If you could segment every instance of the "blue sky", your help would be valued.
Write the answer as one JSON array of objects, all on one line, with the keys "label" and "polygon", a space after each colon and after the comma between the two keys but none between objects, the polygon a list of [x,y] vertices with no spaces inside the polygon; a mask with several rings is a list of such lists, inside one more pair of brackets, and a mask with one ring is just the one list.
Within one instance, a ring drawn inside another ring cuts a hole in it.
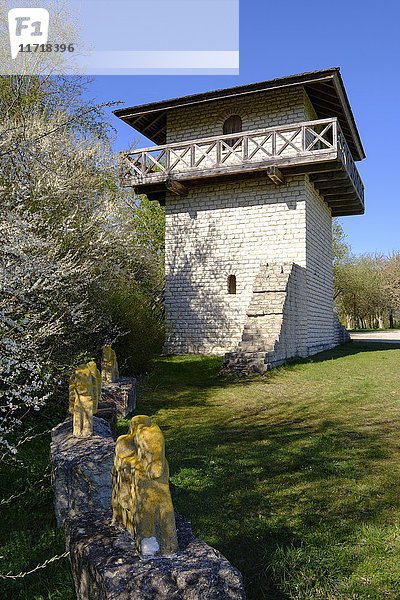
[{"label": "blue sky", "polygon": [[[364,216],[346,217],[341,220],[349,242],[356,253],[400,250],[400,195],[399,191],[400,161],[400,83],[399,79],[400,37],[399,31],[400,15],[399,4],[391,1],[379,4],[357,0],[338,0],[334,3],[319,1],[294,0],[269,2],[265,0],[240,0],[240,76],[96,76],[90,88],[90,95],[98,101],[121,100],[128,106],[218,88],[265,80],[286,75],[340,65],[345,84],[367,155],[366,160],[357,164],[366,188],[366,212]],[[127,125],[112,116],[111,121],[117,130],[116,150],[129,147],[136,139],[141,146],[150,144]],[[157,15],[149,15],[149,19],[157,19]]]}]

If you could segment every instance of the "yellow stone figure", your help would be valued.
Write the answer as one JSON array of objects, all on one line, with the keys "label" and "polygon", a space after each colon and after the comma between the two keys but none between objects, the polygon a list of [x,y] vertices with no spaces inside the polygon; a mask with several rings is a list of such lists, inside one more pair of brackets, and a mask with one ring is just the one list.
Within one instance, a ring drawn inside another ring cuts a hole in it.
[{"label": "yellow stone figure", "polygon": [[101,366],[102,370],[101,374],[104,382],[110,382],[112,383],[117,381],[119,377],[119,373],[117,360],[115,351],[112,349],[111,345],[105,345],[103,348],[102,362]]},{"label": "yellow stone figure", "polygon": [[69,393],[69,411],[73,416],[73,435],[77,437],[90,437],[93,433],[93,414],[97,412],[101,388],[101,376],[95,363],[92,360],[90,363],[81,365],[76,369],[70,380]]},{"label": "yellow stone figure", "polygon": [[119,437],[117,441],[113,474],[113,494],[112,498],[113,520],[133,533],[138,551],[143,555],[170,554],[176,552],[178,548],[174,513],[169,487],[169,470],[165,455],[164,437],[159,427],[151,424],[149,417],[143,415],[132,418],[128,435]]},{"label": "yellow stone figure", "polygon": [[100,372],[96,365],[95,361],[90,361],[87,365],[92,375],[93,379],[93,383],[95,391],[94,402],[94,413],[97,412],[100,399],[101,395],[101,387],[102,377]]},{"label": "yellow stone figure", "polygon": [[128,434],[118,437],[116,444],[113,472],[112,499],[113,521],[134,532],[134,513],[135,509],[134,502],[135,495],[132,489],[135,469],[138,467],[138,454],[136,440],[136,433],[139,425],[151,426],[151,420],[148,416],[139,415],[131,419]]}]

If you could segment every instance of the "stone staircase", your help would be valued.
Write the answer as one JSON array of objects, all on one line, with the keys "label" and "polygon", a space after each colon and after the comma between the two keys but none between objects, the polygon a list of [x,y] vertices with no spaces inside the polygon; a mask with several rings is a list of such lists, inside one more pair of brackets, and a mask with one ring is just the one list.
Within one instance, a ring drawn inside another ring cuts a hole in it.
[{"label": "stone staircase", "polygon": [[244,327],[241,341],[235,351],[226,354],[224,360],[225,368],[243,374],[254,372],[262,373],[271,368],[285,362],[287,357],[297,353],[297,348],[295,347],[296,331],[292,331],[297,324],[298,318],[298,308],[295,294],[290,293],[289,280],[296,279],[296,268],[301,269],[292,263],[284,263],[280,264],[262,264],[254,284],[252,297],[246,313],[247,317]]}]

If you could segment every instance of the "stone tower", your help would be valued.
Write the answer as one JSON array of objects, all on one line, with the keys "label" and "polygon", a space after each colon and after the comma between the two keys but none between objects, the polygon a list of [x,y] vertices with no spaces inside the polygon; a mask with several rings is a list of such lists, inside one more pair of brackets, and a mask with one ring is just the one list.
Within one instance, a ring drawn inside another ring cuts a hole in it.
[{"label": "stone tower", "polygon": [[168,329],[167,350],[172,353],[202,353],[225,354],[225,363],[233,369],[262,371],[296,357],[305,357],[335,346],[347,337],[333,310],[333,282],[331,217],[362,214],[364,210],[364,189],[354,162],[365,156],[339,70],[335,68],[117,110],[115,114],[159,146],[137,150],[126,155],[125,184],[166,206],[166,284],[165,301]]}]

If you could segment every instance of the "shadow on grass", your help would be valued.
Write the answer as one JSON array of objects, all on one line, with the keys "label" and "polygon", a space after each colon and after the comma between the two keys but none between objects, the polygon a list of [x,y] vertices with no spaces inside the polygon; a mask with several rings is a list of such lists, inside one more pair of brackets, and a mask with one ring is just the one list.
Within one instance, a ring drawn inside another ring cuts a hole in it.
[{"label": "shadow on grass", "polygon": [[303,422],[276,425],[231,427],[194,426],[173,431],[168,437],[168,454],[170,458],[174,496],[178,510],[191,517],[196,530],[217,546],[245,575],[249,598],[279,597],[269,570],[277,547],[299,545],[314,531],[336,530],[338,543],[350,537],[359,525],[376,519],[381,512],[397,504],[396,486],[389,474],[382,488],[382,478],[377,487],[370,483],[367,489],[357,485],[356,480],[369,478],[374,472],[373,463],[386,457],[387,453],[378,434],[363,435],[352,429],[340,429],[335,423],[327,421],[318,427],[311,427]]},{"label": "shadow on grass", "polygon": [[[281,377],[297,369],[297,365],[285,366],[260,378],[240,379],[220,374],[221,358],[188,356],[161,359],[155,372],[139,390],[139,412],[153,414],[166,434],[174,502],[178,511],[191,519],[195,533],[223,552],[243,573],[249,599],[313,598],[315,589],[322,589],[325,594],[317,597],[346,598],[338,592],[337,585],[352,573],[361,559],[358,553],[362,528],[380,521],[398,504],[398,479],[391,468],[383,469],[382,465],[393,457],[393,449],[387,444],[387,432],[393,431],[391,419],[377,418],[371,425],[348,422],[339,418],[340,407],[330,406],[316,418],[311,418],[307,412],[287,415],[284,401],[279,414],[279,397],[272,413],[269,395],[270,383],[277,382],[282,385]],[[395,349],[386,345],[350,343],[300,362],[304,364],[335,360],[366,352]],[[297,568],[304,594],[294,595],[296,587],[288,582]],[[299,565],[288,558],[292,551],[300,553]],[[253,391],[261,395],[258,404],[253,401]],[[254,403],[247,409],[249,399]]]},{"label": "shadow on grass", "polygon": [[372,341],[373,342],[361,341],[350,341],[336,347],[334,349],[322,352],[300,362],[306,363],[309,362],[322,362],[328,360],[332,360],[367,352],[375,352],[395,350],[400,350],[400,343],[391,342],[391,343],[378,342]]},{"label": "shadow on grass", "polygon": [[[192,406],[205,406],[210,395],[217,389],[223,389],[239,383],[243,387],[250,386],[256,382],[261,382],[265,385],[271,383],[284,372],[289,372],[301,365],[331,361],[344,358],[363,353],[376,353],[391,350],[400,350],[400,345],[379,343],[359,342],[354,343],[350,341],[333,349],[319,353],[305,359],[298,359],[272,370],[262,376],[256,374],[243,377],[233,374],[226,373],[222,368],[222,359],[218,356],[190,355],[178,356],[165,356],[154,363],[160,367],[149,376],[142,378],[139,384],[139,397],[142,390],[147,398],[147,392],[151,389],[153,409],[164,408],[169,396],[173,402],[173,408]],[[156,395],[160,395],[158,400]],[[125,431],[124,427],[121,431]]]}]

